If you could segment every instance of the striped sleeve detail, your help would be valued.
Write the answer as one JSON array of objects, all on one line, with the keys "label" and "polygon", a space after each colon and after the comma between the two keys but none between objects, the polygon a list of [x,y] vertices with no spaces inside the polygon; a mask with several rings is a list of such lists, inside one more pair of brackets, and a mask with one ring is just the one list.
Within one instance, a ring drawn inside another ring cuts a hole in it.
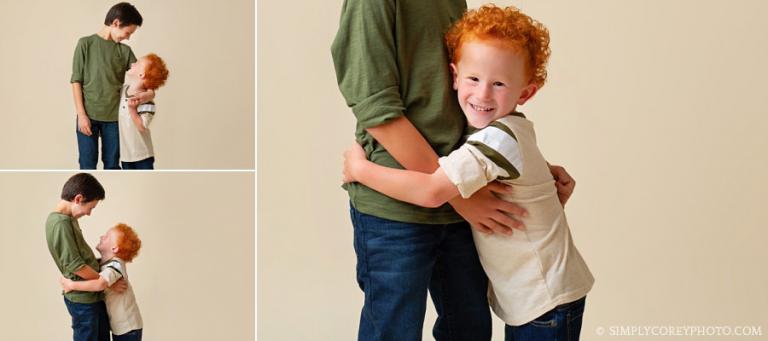
[{"label": "striped sleeve detail", "polygon": [[124,276],[123,271],[123,265],[119,261],[115,260],[111,260],[101,266],[100,278],[101,277],[107,282],[108,286],[111,286],[117,281]]},{"label": "striped sleeve detail", "polygon": [[491,122],[488,126],[497,128],[503,131],[513,138],[517,142],[517,138],[511,129],[506,125],[498,121]]},{"label": "striped sleeve detail", "polygon": [[154,103],[155,102],[146,102],[148,103],[138,105],[137,110],[137,112],[141,114],[143,113],[154,114],[156,111],[156,107]]},{"label": "striped sleeve detail", "polygon": [[110,265],[107,267],[115,271],[122,276],[122,273],[117,267]]},{"label": "striped sleeve detail", "polygon": [[105,266],[113,270],[122,276],[123,274],[121,270],[122,267],[119,261],[115,260],[110,260]]},{"label": "striped sleeve detail", "polygon": [[498,166],[507,172],[507,176],[500,176],[499,179],[504,180],[516,179],[520,177],[520,172],[523,168],[523,161],[517,139],[511,129],[502,123],[498,122],[493,122],[492,124],[470,136],[467,143],[475,147],[485,156]]}]

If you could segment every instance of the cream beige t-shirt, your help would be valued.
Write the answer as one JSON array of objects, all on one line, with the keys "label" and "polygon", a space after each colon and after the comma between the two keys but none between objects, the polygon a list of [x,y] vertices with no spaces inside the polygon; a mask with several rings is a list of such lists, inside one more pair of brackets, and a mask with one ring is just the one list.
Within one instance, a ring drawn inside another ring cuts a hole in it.
[{"label": "cream beige t-shirt", "polygon": [[108,288],[104,291],[105,295],[105,302],[109,317],[112,334],[117,335],[121,335],[137,329],[143,329],[143,323],[133,290],[126,271],[125,262],[119,258],[115,257],[106,262],[101,265],[100,277],[106,280],[110,288],[119,278],[124,278],[127,284],[127,289],[122,293],[117,293]]},{"label": "cream beige t-shirt", "polygon": [[132,119],[128,107],[127,101],[131,96],[127,95],[128,85],[123,85],[121,92],[120,104],[118,112],[118,120],[120,151],[120,160],[123,162],[137,162],[154,156],[153,146],[149,126],[153,118],[156,111],[154,102],[150,102],[138,105],[137,110],[143,124],[146,129],[144,133],[140,133]]},{"label": "cream beige t-shirt", "polygon": [[489,301],[494,312],[509,325],[518,326],[529,322],[561,304],[569,303],[584,297],[593,285],[594,279],[585,262],[574,245],[564,211],[558,199],[555,184],[547,163],[537,147],[533,123],[520,114],[516,113],[499,119],[488,126],[472,134],[464,145],[447,156],[439,159],[440,165],[465,198],[496,179],[513,187],[512,194],[502,198],[520,205],[528,211],[528,217],[522,219],[526,226],[525,230],[515,230],[511,236],[496,234],[487,235],[473,230],[473,235],[482,265],[489,278]]}]

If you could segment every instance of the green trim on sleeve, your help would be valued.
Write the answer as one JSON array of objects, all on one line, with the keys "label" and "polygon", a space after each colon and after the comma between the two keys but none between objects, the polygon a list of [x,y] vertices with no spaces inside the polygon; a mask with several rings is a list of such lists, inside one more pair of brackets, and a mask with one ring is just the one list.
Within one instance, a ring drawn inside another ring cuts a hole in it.
[{"label": "green trim on sleeve", "polygon": [[511,129],[506,125],[498,121],[493,121],[489,126],[497,128],[503,131],[509,135],[516,141],[518,141],[517,137],[515,135]]},{"label": "green trim on sleeve", "polygon": [[116,267],[112,265],[108,265],[107,268],[109,268],[113,270],[118,273],[121,277],[123,276],[122,272]]},{"label": "green trim on sleeve", "polygon": [[493,162],[507,172],[510,175],[506,177],[499,177],[500,180],[510,180],[515,179],[520,177],[519,171],[502,155],[495,150],[488,146],[480,142],[476,141],[467,141],[467,144],[474,146],[476,148]]}]

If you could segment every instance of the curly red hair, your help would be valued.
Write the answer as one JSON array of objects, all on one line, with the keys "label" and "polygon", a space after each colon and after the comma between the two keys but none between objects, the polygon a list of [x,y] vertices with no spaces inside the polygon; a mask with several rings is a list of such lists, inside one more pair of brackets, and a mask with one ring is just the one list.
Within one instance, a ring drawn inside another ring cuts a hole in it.
[{"label": "curly red hair", "polygon": [[141,58],[145,58],[148,62],[145,70],[144,87],[147,89],[156,89],[164,85],[168,77],[169,72],[164,61],[160,57],[153,53],[151,53]]},{"label": "curly red hair", "polygon": [[116,243],[119,250],[114,255],[127,262],[131,262],[137,255],[141,247],[141,241],[133,229],[130,226],[120,223],[112,228],[121,233]]},{"label": "curly red hair", "polygon": [[528,58],[527,68],[529,73],[530,82],[542,87],[547,79],[546,65],[550,55],[549,41],[550,43],[549,32],[545,26],[512,6],[501,8],[490,3],[477,9],[468,11],[450,28],[445,37],[451,61],[456,64],[461,59],[461,47],[463,43],[473,40],[486,41],[497,41],[516,50],[524,52]]}]

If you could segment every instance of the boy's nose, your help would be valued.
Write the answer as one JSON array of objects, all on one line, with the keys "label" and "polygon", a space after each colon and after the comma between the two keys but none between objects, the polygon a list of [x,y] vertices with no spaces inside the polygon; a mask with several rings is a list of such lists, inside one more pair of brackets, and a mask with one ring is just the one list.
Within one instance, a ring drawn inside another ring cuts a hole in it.
[{"label": "boy's nose", "polygon": [[484,99],[490,98],[490,97],[492,90],[492,85],[488,84],[481,84],[478,93],[479,97],[480,97]]}]

